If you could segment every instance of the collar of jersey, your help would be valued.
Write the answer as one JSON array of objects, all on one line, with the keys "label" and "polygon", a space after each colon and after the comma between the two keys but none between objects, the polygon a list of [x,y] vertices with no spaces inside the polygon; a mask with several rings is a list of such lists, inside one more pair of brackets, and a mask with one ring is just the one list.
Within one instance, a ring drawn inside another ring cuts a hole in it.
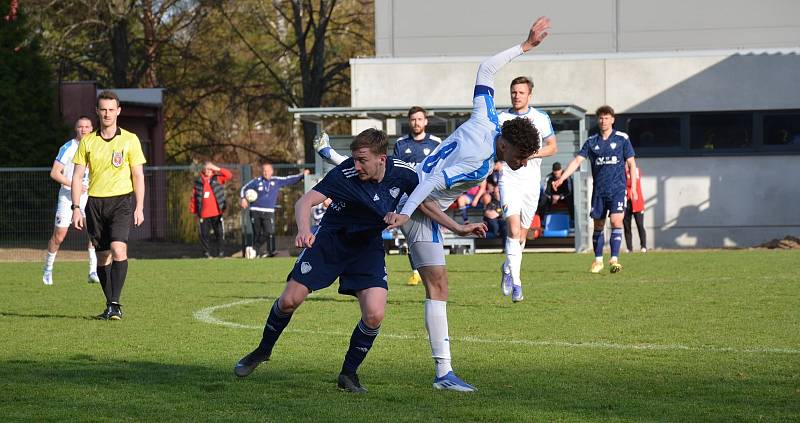
[{"label": "collar of jersey", "polygon": [[106,139],[101,135],[102,128],[100,128],[96,131],[96,135],[105,141],[109,141],[113,140],[114,137],[122,135],[121,134],[121,128],[118,126],[117,125],[116,131],[114,135],[115,136],[110,139]]},{"label": "collar of jersey", "polygon": [[528,105],[528,109],[526,112],[522,113],[517,113],[511,108],[508,109],[508,113],[511,114],[513,114],[517,116],[522,116],[527,114],[531,111],[532,107],[533,106]]}]

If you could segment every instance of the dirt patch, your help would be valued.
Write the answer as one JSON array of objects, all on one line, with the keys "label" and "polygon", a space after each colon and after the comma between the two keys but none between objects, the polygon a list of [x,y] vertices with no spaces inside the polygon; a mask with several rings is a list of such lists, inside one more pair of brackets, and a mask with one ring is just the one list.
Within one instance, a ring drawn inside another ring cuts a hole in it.
[{"label": "dirt patch", "polygon": [[756,246],[756,248],[779,249],[800,249],[800,238],[789,235],[782,239],[774,239],[763,244]]}]

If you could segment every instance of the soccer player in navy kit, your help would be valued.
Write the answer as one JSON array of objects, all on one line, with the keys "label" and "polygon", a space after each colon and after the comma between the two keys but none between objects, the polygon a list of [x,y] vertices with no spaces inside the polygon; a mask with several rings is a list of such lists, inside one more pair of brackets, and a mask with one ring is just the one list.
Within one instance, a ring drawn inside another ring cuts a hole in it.
[{"label": "soccer player in navy kit", "polygon": [[[270,310],[259,346],[236,364],[234,371],[238,377],[248,376],[260,363],[269,359],[274,346],[293,314],[311,292],[328,287],[339,277],[339,293],[357,296],[363,315],[353,331],[338,381],[339,388],[350,392],[367,392],[360,383],[356,372],[376,338],[383,318],[388,291],[383,242],[380,234],[387,227],[383,220],[386,214],[395,210],[401,197],[412,192],[418,183],[418,176],[412,167],[398,160],[387,157],[387,139],[383,131],[368,129],[357,135],[350,145],[352,156],[332,170],[311,190],[298,200],[295,206],[295,216],[298,229],[295,245],[304,248],[287,278],[287,285]],[[333,199],[315,233],[310,230],[311,208],[327,199]]]},{"label": "soccer player in navy kit", "polygon": [[[623,228],[623,219],[626,206],[626,166],[628,167],[631,177],[636,178],[638,174],[634,150],[627,134],[613,129],[615,113],[611,106],[605,105],[597,109],[596,116],[600,132],[588,138],[577,155],[558,179],[551,184],[555,190],[574,173],[585,159],[589,159],[591,164],[593,180],[592,204],[590,216],[594,221],[593,245],[596,258],[589,270],[593,273],[599,273],[603,268],[603,246],[604,242],[603,231],[607,216],[610,217],[612,228],[610,241],[611,255],[609,262],[611,272],[616,273],[623,269],[618,259],[622,240]],[[636,200],[636,192],[632,196]]]}]

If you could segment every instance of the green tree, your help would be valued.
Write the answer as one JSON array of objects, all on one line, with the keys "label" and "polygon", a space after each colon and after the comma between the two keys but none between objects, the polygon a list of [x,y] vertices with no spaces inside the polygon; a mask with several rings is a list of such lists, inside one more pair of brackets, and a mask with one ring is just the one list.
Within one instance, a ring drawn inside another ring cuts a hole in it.
[{"label": "green tree", "polygon": [[68,136],[68,130],[60,120],[57,112],[56,87],[52,80],[53,73],[48,63],[40,53],[39,39],[30,30],[26,23],[26,17],[23,10],[17,10],[15,2],[0,1],[0,166],[43,166],[51,164],[60,144],[64,142]]}]

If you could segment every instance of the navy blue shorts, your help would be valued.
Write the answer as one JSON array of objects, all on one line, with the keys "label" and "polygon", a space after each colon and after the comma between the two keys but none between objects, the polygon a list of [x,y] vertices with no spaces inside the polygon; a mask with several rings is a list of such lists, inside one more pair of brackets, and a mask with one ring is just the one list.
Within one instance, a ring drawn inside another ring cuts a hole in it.
[{"label": "navy blue shorts", "polygon": [[332,285],[335,280],[339,278],[339,293],[350,295],[367,288],[380,287],[388,290],[383,241],[380,234],[348,234],[342,231],[330,230],[321,227],[317,233],[312,247],[304,249],[300,254],[292,270],[286,280],[292,279],[304,285],[312,292]]},{"label": "navy blue shorts", "polygon": [[605,219],[609,214],[624,213],[626,206],[626,190],[620,192],[609,194],[592,194],[590,218],[594,219]]}]

